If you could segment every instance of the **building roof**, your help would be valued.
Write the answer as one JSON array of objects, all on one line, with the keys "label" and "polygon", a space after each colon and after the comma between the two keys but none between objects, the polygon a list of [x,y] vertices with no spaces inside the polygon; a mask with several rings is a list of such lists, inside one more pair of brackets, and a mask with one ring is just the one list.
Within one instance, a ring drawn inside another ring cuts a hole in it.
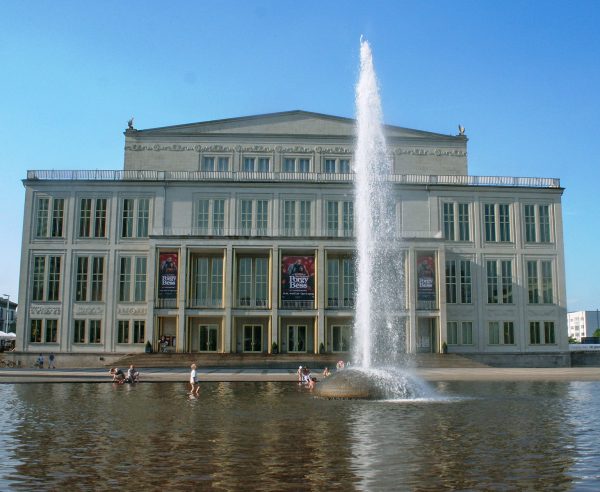
[{"label": "building roof", "polygon": [[[129,128],[125,133],[132,136],[155,136],[159,137],[174,136],[193,136],[223,134],[233,135],[238,134],[255,134],[279,136],[287,135],[302,136],[321,136],[325,135],[345,137],[353,137],[355,132],[355,119],[298,110],[288,111],[192,123],[138,130]],[[454,141],[459,140],[466,140],[466,136],[462,135],[455,136],[423,131],[390,125],[385,125],[386,136],[413,139]]]}]

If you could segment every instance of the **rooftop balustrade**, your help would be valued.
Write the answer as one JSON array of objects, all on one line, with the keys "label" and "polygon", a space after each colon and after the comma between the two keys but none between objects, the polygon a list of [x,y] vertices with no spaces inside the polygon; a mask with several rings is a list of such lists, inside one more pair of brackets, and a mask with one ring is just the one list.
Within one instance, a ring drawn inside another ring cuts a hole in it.
[{"label": "rooftop balustrade", "polygon": [[[150,181],[199,182],[203,181],[236,182],[261,182],[350,183],[354,182],[355,177],[354,173],[301,173],[279,172],[187,171],[125,170],[28,170],[27,175],[27,180],[61,181]],[[560,188],[560,180],[556,178],[495,176],[439,175],[393,174],[387,176],[386,180],[397,184],[420,185],[486,186],[544,188]]]}]

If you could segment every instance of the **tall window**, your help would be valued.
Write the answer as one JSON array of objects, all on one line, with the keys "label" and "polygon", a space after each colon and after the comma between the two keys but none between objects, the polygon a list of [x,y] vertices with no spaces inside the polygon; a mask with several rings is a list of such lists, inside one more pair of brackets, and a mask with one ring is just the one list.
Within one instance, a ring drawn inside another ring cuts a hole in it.
[{"label": "tall window", "polygon": [[530,344],[541,344],[542,342],[540,323],[539,321],[532,321],[529,323],[530,333]]},{"label": "tall window", "polygon": [[310,162],[311,162],[309,158],[284,158],[283,163],[283,172],[302,173],[306,173],[310,172]]},{"label": "tall window", "polygon": [[491,321],[488,325],[488,331],[489,337],[488,341],[490,345],[513,345],[515,342],[514,325],[514,321]]},{"label": "tall window", "polygon": [[64,198],[38,197],[36,204],[35,237],[41,238],[45,238],[49,237],[54,238],[63,236],[64,206]]},{"label": "tall window", "polygon": [[43,319],[31,319],[30,326],[30,335],[29,339],[30,343],[41,343],[42,339]]},{"label": "tall window", "polygon": [[326,218],[327,236],[335,236],[350,237],[354,235],[354,203],[351,201],[326,201]]},{"label": "tall window", "polygon": [[268,257],[255,257],[243,256],[238,258],[238,263],[237,274],[238,280],[237,284],[238,288],[237,303],[238,307],[253,307],[264,308],[268,307],[268,286],[269,288],[268,275],[269,271],[268,264]]},{"label": "tall window", "polygon": [[138,256],[122,256],[119,260],[119,302],[144,302],[146,298],[147,258]]},{"label": "tall window", "polygon": [[106,238],[107,205],[107,198],[101,198],[94,199],[90,198],[81,198],[79,206],[79,220],[78,235],[82,238]]},{"label": "tall window", "polygon": [[355,267],[353,258],[349,257],[329,257],[327,261],[327,308],[353,308],[355,303]]},{"label": "tall window", "polygon": [[457,303],[470,304],[472,301],[472,285],[471,260],[446,260],[446,303]]},{"label": "tall window", "polygon": [[552,261],[544,260],[532,260],[526,262],[528,295],[528,302],[531,304],[550,304],[554,303],[553,294],[553,286]]},{"label": "tall window", "polygon": [[240,212],[239,217],[239,223],[240,233],[243,235],[266,235],[268,230],[268,208],[269,201],[262,199],[241,199],[239,202],[239,208]]},{"label": "tall window", "polygon": [[195,228],[198,234],[205,234],[222,235],[225,231],[225,199],[201,199],[196,202],[196,207]]},{"label": "tall window", "polygon": [[134,320],[133,327],[133,343],[141,344],[144,343],[145,337],[145,320]]},{"label": "tall window", "polygon": [[311,200],[283,200],[283,234],[289,236],[310,236],[312,219]]},{"label": "tall window", "polygon": [[34,256],[33,261],[32,294],[32,301],[59,301],[61,273],[61,262],[62,258],[59,256]]},{"label": "tall window", "polygon": [[223,258],[219,256],[192,256],[192,263],[191,301],[193,306],[202,307],[221,307],[223,298]]},{"label": "tall window", "polygon": [[92,301],[103,301],[104,262],[104,258],[94,256],[90,257],[84,256],[79,256],[76,261],[77,268],[76,275],[75,301],[79,302]]},{"label": "tall window", "polygon": [[148,198],[126,198],[122,200],[121,213],[121,238],[144,238],[148,237],[149,225],[150,202]]},{"label": "tall window", "polygon": [[443,204],[443,218],[442,216],[444,238],[449,240],[470,241],[470,211],[468,203],[459,203],[447,202]]},{"label": "tall window", "polygon": [[511,242],[511,231],[510,208],[510,204],[484,204],[484,238],[486,242]]},{"label": "tall window", "polygon": [[499,303],[508,304],[513,303],[513,295],[512,260],[486,260],[487,286],[487,302],[495,304]]},{"label": "tall window", "polygon": [[118,320],[118,326],[117,343],[122,344],[129,343],[130,337],[130,320]]},{"label": "tall window", "polygon": [[549,205],[540,205],[526,204],[523,209],[523,213],[525,230],[525,241],[528,243],[533,243],[537,242],[542,243],[551,243],[551,233],[550,210]]}]

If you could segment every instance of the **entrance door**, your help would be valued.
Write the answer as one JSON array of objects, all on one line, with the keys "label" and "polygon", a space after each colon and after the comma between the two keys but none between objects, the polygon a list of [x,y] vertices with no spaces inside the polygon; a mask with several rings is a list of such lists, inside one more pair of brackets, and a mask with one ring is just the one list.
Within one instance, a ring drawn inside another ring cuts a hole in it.
[{"label": "entrance door", "polygon": [[430,353],[435,352],[436,342],[436,318],[419,318],[417,328],[417,346],[416,348],[418,353]]},{"label": "entrance door", "polygon": [[332,325],[332,352],[348,352],[350,349],[350,333],[351,333],[349,325]]},{"label": "entrance door", "polygon": [[218,347],[218,325],[199,325],[192,327],[191,335],[191,352],[216,352]]},{"label": "entrance door", "polygon": [[306,332],[307,328],[306,325],[288,325],[288,352],[306,352]]},{"label": "entrance door", "polygon": [[244,333],[244,352],[262,352],[262,325],[244,325],[243,329]]}]

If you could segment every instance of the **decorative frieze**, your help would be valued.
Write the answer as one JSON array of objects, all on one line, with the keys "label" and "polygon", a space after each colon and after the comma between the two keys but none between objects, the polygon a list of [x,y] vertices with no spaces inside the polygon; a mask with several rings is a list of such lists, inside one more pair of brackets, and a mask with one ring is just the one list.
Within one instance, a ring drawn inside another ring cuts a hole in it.
[{"label": "decorative frieze", "polygon": [[76,316],[99,315],[103,315],[104,311],[104,305],[89,305],[75,304],[73,308],[73,314]]},{"label": "decorative frieze", "polygon": [[56,315],[60,316],[62,311],[62,306],[53,306],[35,305],[31,305],[29,310],[30,316],[51,315]]},{"label": "decorative frieze", "polygon": [[243,146],[239,145],[235,147],[235,150],[239,152],[262,153],[273,153],[275,150],[275,148],[261,145],[245,146]]},{"label": "decorative frieze", "polygon": [[314,150],[322,154],[350,154],[354,153],[352,148],[342,147],[337,146],[339,147],[318,147]]},{"label": "decorative frieze", "polygon": [[442,149],[438,148],[434,149],[418,148],[414,148],[396,147],[393,151],[395,155],[427,156],[448,157],[466,157],[467,154],[465,150],[455,149]]},{"label": "decorative frieze", "polygon": [[147,306],[118,306],[117,311],[117,315],[126,315],[145,316],[147,313]]}]

